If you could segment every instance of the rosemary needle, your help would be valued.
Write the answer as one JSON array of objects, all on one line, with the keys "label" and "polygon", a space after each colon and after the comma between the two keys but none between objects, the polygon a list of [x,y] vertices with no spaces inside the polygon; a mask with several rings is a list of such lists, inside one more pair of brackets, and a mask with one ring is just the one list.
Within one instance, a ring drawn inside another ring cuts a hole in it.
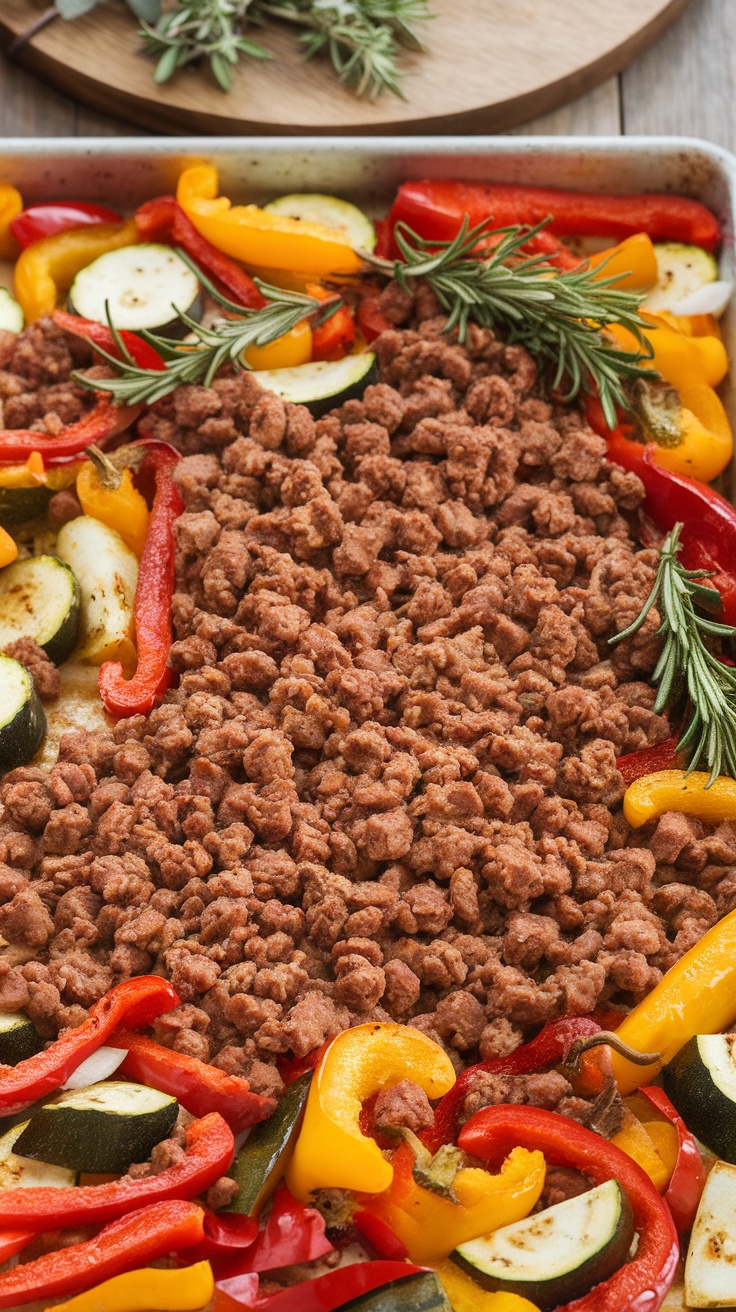
[{"label": "rosemary needle", "polygon": [[705,645],[705,637],[736,638],[736,628],[715,622],[699,614],[694,607],[712,609],[718,604],[719,594],[712,588],[703,586],[698,580],[709,577],[709,570],[686,570],[678,559],[682,523],[677,523],[665,539],[654,584],[641,612],[633,623],[609,641],[615,644],[639,631],[654,605],[658,606],[661,616],[658,634],[665,642],[652,678],[659,688],[653,710],[660,713],[674,704],[687,692],[691,715],[677,747],[687,754],[689,773],[705,760],[710,771],[709,787],[721,773],[736,778],[736,669],[721,662]]},{"label": "rosemary needle", "polygon": [[[492,231],[488,221],[470,228],[467,217],[454,241],[425,241],[404,224],[396,224],[394,235],[402,258],[392,261],[364,253],[367,264],[393,278],[408,291],[411,279],[422,278],[429,284],[448,317],[446,333],[457,329],[459,341],[465,340],[469,321],[501,331],[509,343],[520,342],[539,360],[553,363],[553,389],[565,384],[564,400],[573,400],[582,391],[598,393],[609,426],[616,427],[616,406],[629,408],[624,383],[639,377],[658,377],[642,363],[652,357],[651,347],[644,335],[645,325],[638,312],[643,296],[616,287],[620,276],[605,277],[583,264],[580,269],[552,271],[546,255],[524,256],[523,246],[545,226],[544,222],[531,229],[515,227]],[[606,326],[617,322],[632,333],[642,349],[640,354],[621,349],[604,335]],[[489,254],[478,256],[478,243],[491,237],[499,239]]]}]

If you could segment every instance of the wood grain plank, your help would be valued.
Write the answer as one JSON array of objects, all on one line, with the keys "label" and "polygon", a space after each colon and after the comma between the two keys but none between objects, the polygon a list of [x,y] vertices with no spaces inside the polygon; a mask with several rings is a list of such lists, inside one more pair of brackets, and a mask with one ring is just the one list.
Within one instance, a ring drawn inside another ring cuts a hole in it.
[{"label": "wood grain plank", "polygon": [[61,137],[75,135],[75,124],[77,107],[72,99],[58,92],[31,75],[18,65],[3,58],[0,73],[0,136],[11,137]]},{"label": "wood grain plank", "polygon": [[703,137],[732,150],[736,150],[736,7],[734,0],[697,0],[652,48],[637,59],[623,74],[623,118],[626,134],[657,133]]},{"label": "wood grain plank", "polygon": [[[51,22],[23,47],[20,58],[28,67],[103,113],[111,110],[147,129],[239,133],[486,132],[504,130],[585,92],[612,76],[671,22],[689,0],[596,0],[594,22],[588,0],[432,0],[433,20],[425,26],[426,53],[406,55],[406,101],[387,95],[374,102],[359,99],[332,77],[320,59],[304,64],[292,32],[271,23],[261,38],[275,58],[268,62],[243,61],[235,73],[233,90],[227,97],[215,87],[206,70],[185,69],[161,88],[154,85],[150,61],[142,57],[136,29],[123,5],[107,0],[75,23]],[[0,35],[6,44],[26,26],[36,7],[33,0],[1,0]]]},{"label": "wood grain plank", "polygon": [[575,135],[621,135],[621,111],[619,78],[614,76],[589,93],[554,111],[525,123],[512,130],[511,135],[552,135],[556,136]]}]

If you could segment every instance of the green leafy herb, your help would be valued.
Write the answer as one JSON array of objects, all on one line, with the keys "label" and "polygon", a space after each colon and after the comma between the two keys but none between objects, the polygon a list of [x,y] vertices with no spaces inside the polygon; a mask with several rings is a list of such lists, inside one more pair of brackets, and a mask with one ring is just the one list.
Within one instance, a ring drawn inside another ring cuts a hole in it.
[{"label": "green leafy herb", "polygon": [[144,331],[139,334],[158,351],[165,363],[165,370],[144,369],[136,365],[121,336],[110,324],[122,360],[96,348],[119,372],[119,376],[111,379],[90,379],[79,373],[72,376],[92,390],[109,392],[120,404],[154,404],[185,383],[209,386],[223,365],[231,364],[238,370],[249,369],[243,353],[251,346],[263,346],[287,333],[307,316],[316,316],[316,321],[323,322],[333,314],[342,302],[337,297],[327,302],[308,295],[275,287],[256,279],[256,284],[268,303],[262,309],[248,309],[237,305],[221,295],[183,251],[177,250],[178,255],[187,263],[210,293],[223,307],[238,317],[220,319],[210,327],[205,327],[174,306],[174,311],[196,337],[197,343],[186,343]]},{"label": "green leafy herb", "polygon": [[[464,341],[469,322],[500,330],[509,342],[520,342],[540,361],[553,363],[553,389],[565,384],[565,400],[572,400],[582,391],[598,393],[609,425],[616,426],[616,405],[628,406],[625,383],[643,377],[659,377],[643,364],[653,353],[644,335],[645,325],[638,312],[643,296],[616,287],[618,277],[604,277],[584,265],[578,270],[551,271],[546,254],[524,256],[522,247],[545,226],[544,222],[531,229],[512,227],[492,233],[487,222],[470,228],[467,217],[455,240],[447,242],[425,242],[404,224],[396,225],[395,236],[402,258],[393,262],[364,253],[365,260],[408,290],[413,279],[422,278],[429,284],[448,316],[447,333],[457,329],[460,342]],[[604,329],[614,322],[631,331],[642,348],[640,355],[621,349],[605,336]],[[500,238],[488,255],[478,256],[478,242],[489,237]]]},{"label": "green leafy herb", "polygon": [[686,694],[689,700],[690,718],[677,746],[687,754],[689,772],[704,762],[710,770],[709,786],[721,773],[736,778],[736,668],[724,664],[706,647],[705,638],[736,638],[736,628],[715,622],[698,613],[696,606],[712,611],[718,605],[719,593],[698,581],[711,576],[708,570],[686,570],[678,558],[682,526],[679,522],[669,533],[662,547],[659,566],[653,587],[637,619],[623,631],[610,640],[613,645],[638,632],[653,607],[658,606],[661,617],[658,633],[664,640],[662,652],[652,677],[659,688],[653,710],[659,713],[675,704]]},{"label": "green leafy herb", "polygon": [[[206,57],[219,84],[227,92],[232,84],[232,69],[242,54],[259,59],[270,58],[267,51],[242,35],[247,23],[263,25],[267,19],[277,19],[304,29],[300,38],[307,58],[317,55],[328,56],[339,79],[352,87],[358,95],[378,96],[385,89],[401,95],[398,57],[402,46],[421,50],[415,24],[429,16],[425,0],[178,0],[172,8],[165,10],[154,24],[144,23],[142,34],[146,51],[157,58],[155,80],[163,83],[184,66]],[[87,3],[91,0],[59,0],[63,3]]]}]

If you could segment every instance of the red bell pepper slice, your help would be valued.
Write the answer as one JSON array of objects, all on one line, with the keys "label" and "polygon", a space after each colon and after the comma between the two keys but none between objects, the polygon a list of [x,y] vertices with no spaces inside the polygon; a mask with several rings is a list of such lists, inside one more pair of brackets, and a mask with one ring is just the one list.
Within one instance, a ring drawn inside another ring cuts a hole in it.
[{"label": "red bell pepper slice", "polygon": [[8,1229],[0,1233],[0,1263],[3,1263],[26,1247],[36,1235],[33,1231]]},{"label": "red bell pepper slice", "polygon": [[121,215],[109,208],[97,204],[79,201],[57,201],[28,207],[10,223],[11,232],[23,249],[40,240],[71,228],[102,223],[116,223],[121,221]]},{"label": "red bell pepper slice", "polygon": [[681,756],[678,750],[678,736],[674,735],[660,743],[617,758],[617,767],[627,787],[637,779],[649,774],[681,767]]},{"label": "red bell pepper slice", "polygon": [[679,1244],[670,1211],[645,1173],[626,1153],[599,1135],[556,1113],[525,1106],[500,1105],[483,1109],[474,1115],[461,1131],[458,1142],[461,1149],[485,1161],[499,1162],[516,1146],[542,1150],[548,1165],[576,1168],[598,1184],[616,1178],[628,1196],[639,1238],[636,1254],[611,1277],[557,1312],[657,1312],[671,1285],[679,1257]]},{"label": "red bell pepper slice", "polygon": [[135,221],[144,240],[164,242],[182,248],[206,275],[234,302],[248,308],[262,308],[266,303],[251,277],[234,261],[201,236],[173,196],[162,196],[144,203],[135,213]]},{"label": "red bell pepper slice", "polygon": [[[118,359],[123,358],[114,335],[108,325],[85,319],[62,310],[55,310],[52,315],[54,322],[63,329]],[[155,348],[137,334],[127,330],[118,330],[118,335],[137,366],[146,369],[162,371],[166,368],[165,362]]]},{"label": "red bell pepper slice", "polygon": [[309,1071],[315,1070],[320,1063],[324,1054],[332,1043],[332,1039],[328,1039],[325,1043],[314,1049],[303,1057],[287,1058],[277,1058],[277,1068],[284,1083],[287,1087]]},{"label": "red bell pepper slice", "polygon": [[268,1219],[253,1243],[238,1254],[224,1257],[216,1263],[218,1286],[236,1298],[237,1280],[244,1274],[266,1271],[315,1260],[335,1250],[326,1235],[324,1219],[316,1209],[307,1207],[292,1196],[283,1182],[276,1191]]},{"label": "red bell pepper slice", "polygon": [[721,242],[721,227],[713,213],[699,202],[673,195],[609,195],[541,188],[439,180],[408,182],[399,187],[389,218],[392,229],[397,222],[403,222],[425,239],[450,240],[456,235],[466,214],[471,227],[490,218],[498,229],[515,225],[532,227],[550,217],[550,222],[545,231],[556,236],[606,235],[619,240],[643,231],[655,241],[670,240],[701,246],[712,252]]},{"label": "red bell pepper slice", "polygon": [[[41,1301],[67,1294],[76,1294],[121,1273],[144,1266],[176,1249],[182,1249],[198,1243],[203,1236],[203,1210],[192,1203],[177,1200],[145,1206],[131,1212],[102,1229],[93,1239],[48,1253],[29,1263],[20,1265],[0,1276],[0,1308],[11,1308],[28,1302]],[[64,1194],[74,1191],[61,1189],[57,1192]]]},{"label": "red bell pepper slice", "polygon": [[639,1092],[677,1129],[679,1147],[675,1168],[664,1196],[679,1234],[687,1233],[692,1227],[705,1183],[705,1172],[701,1154],[694,1137],[664,1091],[655,1085],[639,1088]]},{"label": "red bell pepper slice", "polygon": [[312,328],[312,361],[332,361],[340,359],[348,353],[355,340],[355,321],[352,313],[348,306],[343,303],[328,319]]},{"label": "red bell pepper slice", "polygon": [[236,1133],[266,1119],[275,1108],[275,1099],[260,1096],[252,1092],[246,1079],[230,1075],[203,1061],[167,1048],[150,1038],[127,1031],[119,1031],[110,1038],[108,1046],[127,1049],[127,1054],[119,1069],[121,1074],[174,1096],[190,1114],[200,1117],[211,1111],[218,1111]]},{"label": "red bell pepper slice", "polygon": [[40,452],[47,466],[62,463],[74,458],[91,445],[100,445],[129,428],[145,408],[141,405],[129,406],[117,406],[108,394],[98,394],[100,398],[96,406],[79,420],[69,425],[57,436],[47,436],[34,430],[12,429],[0,430],[0,464],[24,461],[34,452]]},{"label": "red bell pepper slice", "polygon": [[249,1247],[257,1237],[259,1226],[258,1218],[236,1214],[219,1214],[207,1211],[204,1217],[204,1238],[202,1242],[179,1257],[180,1265],[187,1265],[204,1260],[212,1260],[231,1257]]},{"label": "red bell pepper slice", "polygon": [[333,1312],[351,1301],[384,1285],[421,1272],[425,1269],[405,1262],[383,1261],[373,1261],[352,1264],[291,1287],[273,1296],[259,1298],[253,1275],[241,1276],[242,1285],[237,1285],[237,1292],[232,1292],[236,1282],[218,1282],[214,1307],[216,1312],[226,1312],[227,1303],[218,1301],[218,1294],[224,1293],[230,1302],[257,1312]]},{"label": "red bell pepper slice", "polygon": [[712,571],[712,578],[702,580],[704,584],[718,590],[721,597],[720,622],[736,625],[736,509],[715,489],[691,477],[666,470],[656,462],[652,444],[643,445],[629,438],[624,424],[612,430],[607,426],[598,398],[587,398],[586,416],[593,429],[607,439],[608,459],[637,474],[645,488],[644,511],[664,534],[678,522],[682,523],[680,560],[687,569],[704,569]]},{"label": "red bell pepper slice", "polygon": [[482,1072],[496,1074],[526,1074],[540,1071],[565,1059],[575,1039],[598,1033],[602,1027],[591,1017],[568,1017],[548,1022],[536,1037],[507,1056],[475,1064],[462,1072],[453,1087],[442,1099],[436,1108],[434,1128],[420,1137],[435,1150],[443,1143],[455,1143],[458,1131],[458,1117],[462,1103],[477,1074]]},{"label": "red bell pepper slice", "polygon": [[[10,1115],[22,1110],[32,1102],[58,1089],[82,1062],[102,1045],[110,1035],[124,1022],[135,1028],[146,1026],[159,1016],[179,1005],[180,1000],[170,983],[157,976],[138,976],[118,984],[92,1006],[87,1017],[80,1025],[65,1031],[46,1049],[20,1062],[13,1068],[3,1067],[0,1082],[0,1115]],[[16,1219],[14,1209],[8,1209],[4,1219],[11,1224]]]},{"label": "red bell pepper slice", "polygon": [[381,308],[379,299],[382,289],[377,283],[365,282],[360,290],[360,297],[357,309],[357,324],[368,345],[384,332],[390,330],[395,327],[384,314]]},{"label": "red bell pepper slice", "polygon": [[[234,1135],[219,1113],[211,1113],[187,1127],[185,1156],[182,1160],[158,1174],[138,1179],[126,1177],[103,1184],[64,1189],[50,1187],[22,1188],[0,1191],[0,1226],[11,1224],[31,1228],[38,1232],[81,1225],[103,1224],[148,1203],[195,1197],[202,1193],[230,1168],[234,1151]],[[204,1234],[200,1227],[199,1241]]]},{"label": "red bell pepper slice", "polygon": [[151,470],[155,473],[155,491],[144,549],[141,557],[134,605],[137,658],[136,670],[130,679],[126,679],[121,662],[108,660],[101,667],[98,684],[102,700],[108,713],[117,718],[149,713],[171,684],[174,674],[168,662],[172,641],[171,604],[174,587],[174,547],[173,524],[185,507],[173,477],[173,471],[181,456],[165,442],[147,442],[148,452],[141,469],[142,475]]},{"label": "red bell pepper slice", "polygon": [[361,1210],[356,1212],[353,1218],[353,1224],[362,1237],[373,1250],[379,1258],[399,1261],[408,1258],[408,1251],[403,1243],[383,1219],[367,1210]]}]

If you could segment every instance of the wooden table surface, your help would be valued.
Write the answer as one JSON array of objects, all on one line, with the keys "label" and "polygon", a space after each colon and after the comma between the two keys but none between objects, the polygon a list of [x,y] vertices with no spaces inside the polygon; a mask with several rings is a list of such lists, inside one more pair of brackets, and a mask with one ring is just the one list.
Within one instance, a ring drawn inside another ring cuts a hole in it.
[{"label": "wooden table surface", "polygon": [[[702,137],[736,151],[736,0],[692,0],[684,14],[658,42],[618,77],[610,79],[587,96],[516,130],[536,134],[664,134]],[[0,58],[0,137],[54,137],[100,135],[143,135],[139,130],[91,111],[51,89],[20,68]]]}]

